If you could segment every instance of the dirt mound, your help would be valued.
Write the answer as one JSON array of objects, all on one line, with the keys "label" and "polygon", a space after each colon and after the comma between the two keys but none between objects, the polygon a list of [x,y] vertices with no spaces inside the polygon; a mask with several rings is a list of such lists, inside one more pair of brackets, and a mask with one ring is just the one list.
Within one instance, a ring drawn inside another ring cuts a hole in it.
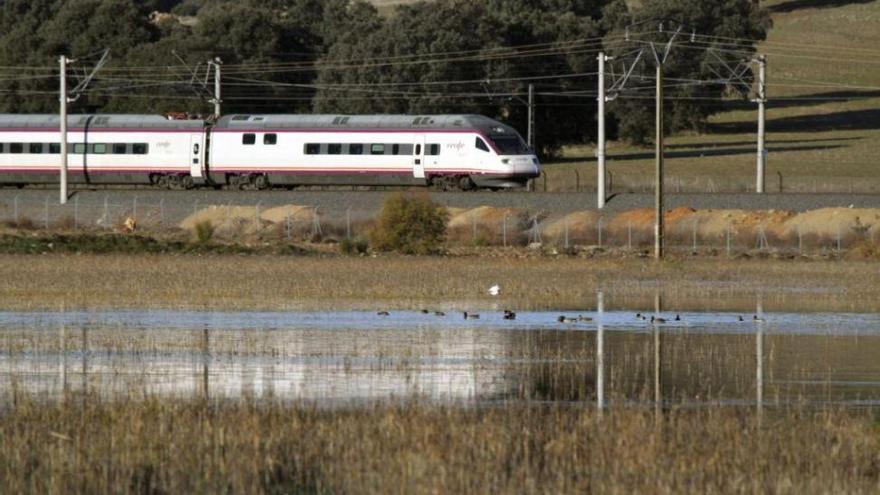
[{"label": "dirt mound", "polygon": [[257,212],[255,207],[240,206],[213,205],[197,211],[189,216],[179,223],[179,226],[184,229],[190,230],[194,229],[196,224],[203,222],[209,222],[216,228],[223,228],[235,224],[239,224],[243,221],[248,222],[255,222],[257,218]]},{"label": "dirt mound", "polygon": [[273,208],[261,212],[260,216],[263,221],[278,223],[285,223],[289,217],[294,222],[312,221],[314,219],[315,209],[311,207],[292,205],[285,205]]},{"label": "dirt mound", "polygon": [[209,222],[220,232],[235,232],[241,234],[252,234],[272,225],[286,222],[289,215],[293,222],[301,223],[307,221],[312,221],[314,213],[314,208],[295,205],[287,205],[263,210],[250,206],[239,206],[213,205],[195,212],[179,223],[180,229],[193,230],[196,224],[203,222]]},{"label": "dirt mound", "polygon": [[856,234],[868,236],[880,234],[880,209],[832,208],[827,208],[809,211],[797,215],[789,219],[781,225],[779,233],[783,235],[796,235],[799,228],[802,235],[814,235],[826,237],[836,237],[839,233],[843,236]]},{"label": "dirt mound", "polygon": [[512,208],[499,208],[484,206],[471,209],[449,208],[450,216],[448,226],[451,229],[470,227],[476,222],[478,226],[495,227],[500,228],[506,215],[510,221],[519,215],[519,211]]},{"label": "dirt mound", "polygon": [[595,211],[577,211],[569,214],[557,219],[546,222],[542,234],[551,240],[556,240],[564,238],[567,232],[570,239],[581,238],[587,238],[596,231],[601,214]]}]

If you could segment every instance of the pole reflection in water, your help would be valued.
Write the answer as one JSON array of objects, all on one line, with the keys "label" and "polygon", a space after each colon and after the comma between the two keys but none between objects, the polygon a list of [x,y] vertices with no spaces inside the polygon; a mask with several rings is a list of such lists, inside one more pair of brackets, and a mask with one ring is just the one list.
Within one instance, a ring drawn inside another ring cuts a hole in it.
[{"label": "pole reflection in water", "polygon": [[756,327],[756,404],[759,420],[762,418],[763,410],[764,380],[763,367],[763,355],[764,319],[762,303],[759,295],[756,314],[757,318],[755,321]]},{"label": "pole reflection in water", "polygon": [[605,331],[604,326],[604,295],[602,291],[597,292],[597,316],[598,326],[596,336],[596,382],[597,408],[600,414],[603,410],[605,406],[605,400],[604,395],[605,391],[604,376],[604,335]]},{"label": "pole reflection in water", "polygon": [[[652,329],[654,349],[654,403],[655,421],[659,421],[661,417],[662,409],[661,374],[661,357],[660,338],[659,323],[653,325]],[[662,302],[660,295],[658,291],[655,295],[654,305],[655,315],[660,316]]]}]

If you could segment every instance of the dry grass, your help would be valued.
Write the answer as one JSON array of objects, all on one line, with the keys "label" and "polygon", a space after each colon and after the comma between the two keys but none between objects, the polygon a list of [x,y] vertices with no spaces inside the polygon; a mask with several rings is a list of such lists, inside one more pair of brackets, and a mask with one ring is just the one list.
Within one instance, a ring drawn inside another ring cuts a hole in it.
[{"label": "dry grass", "polygon": [[[652,307],[655,292],[662,295],[667,308],[753,311],[756,295],[764,297],[765,308],[845,310],[876,311],[880,300],[880,274],[874,262],[844,261],[798,261],[695,259],[657,263],[641,259],[612,259],[485,257],[422,258],[393,256],[373,258],[256,256],[94,255],[69,256],[41,255],[33,256],[0,256],[0,307],[6,309],[57,310],[63,303],[68,308],[156,308],[301,310],[306,309],[418,309],[426,305],[449,309],[511,307],[526,309],[593,308],[596,290],[604,290],[610,307]],[[485,289],[496,283],[502,287],[501,297],[492,298]]]},{"label": "dry grass", "polygon": [[759,421],[750,410],[670,411],[656,424],[653,414],[638,410],[612,411],[601,418],[587,408],[514,406],[488,409],[428,406],[414,403],[349,410],[323,410],[261,401],[228,403],[131,399],[108,403],[89,396],[73,396],[62,402],[45,404],[18,396],[0,421],[0,483],[8,493],[498,493],[756,493],[875,493],[880,487],[880,434],[867,415],[841,412],[810,413],[791,411]]}]

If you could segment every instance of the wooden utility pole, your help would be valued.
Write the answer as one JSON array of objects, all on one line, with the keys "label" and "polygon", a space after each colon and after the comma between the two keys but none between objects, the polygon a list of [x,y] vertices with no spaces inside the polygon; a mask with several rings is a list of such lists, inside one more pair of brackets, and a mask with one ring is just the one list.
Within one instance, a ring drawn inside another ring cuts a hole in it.
[{"label": "wooden utility pole", "polygon": [[663,258],[664,236],[663,200],[664,178],[663,164],[664,152],[663,148],[664,144],[663,115],[664,107],[663,81],[664,75],[662,61],[658,61],[656,68],[656,113],[655,168],[655,259],[659,260]]}]

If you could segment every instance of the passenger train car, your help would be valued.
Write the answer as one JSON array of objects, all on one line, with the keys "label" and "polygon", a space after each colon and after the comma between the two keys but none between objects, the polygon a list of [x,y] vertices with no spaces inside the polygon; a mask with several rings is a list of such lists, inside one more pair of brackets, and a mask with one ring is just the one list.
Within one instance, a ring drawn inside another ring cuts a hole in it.
[{"label": "passenger train car", "polygon": [[[509,188],[524,185],[526,181],[540,175],[540,162],[514,129],[490,118],[474,115],[407,116],[401,115],[352,116],[324,115],[229,115],[212,124],[201,120],[169,120],[157,115],[86,115],[69,117],[69,170],[71,183],[104,184],[149,184],[173,188],[189,188],[199,184],[247,189],[264,189],[274,185],[429,185],[444,189]],[[58,116],[45,115],[0,115],[0,183],[19,185],[57,182],[59,163]]]}]

